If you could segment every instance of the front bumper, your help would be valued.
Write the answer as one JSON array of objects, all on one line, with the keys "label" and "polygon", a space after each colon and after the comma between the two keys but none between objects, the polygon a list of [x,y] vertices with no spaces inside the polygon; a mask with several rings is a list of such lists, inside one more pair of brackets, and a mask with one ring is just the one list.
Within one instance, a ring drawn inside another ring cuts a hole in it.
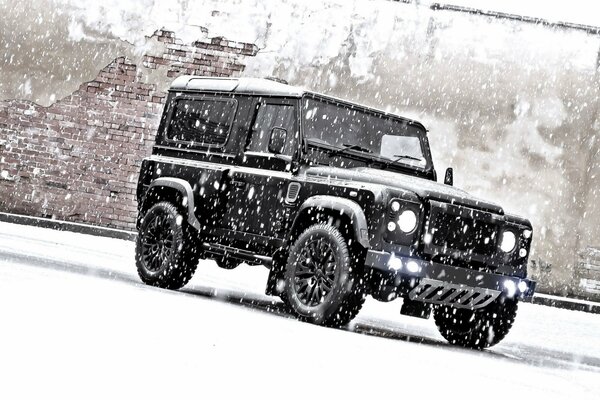
[{"label": "front bumper", "polygon": [[392,277],[397,294],[404,296],[408,295],[410,299],[434,304],[449,305],[459,308],[475,309],[484,307],[493,301],[502,294],[507,297],[519,299],[523,301],[530,301],[535,291],[536,282],[528,279],[523,279],[516,277],[467,269],[409,257],[399,256],[392,253],[369,250],[365,262],[365,267],[380,271],[387,277]]}]

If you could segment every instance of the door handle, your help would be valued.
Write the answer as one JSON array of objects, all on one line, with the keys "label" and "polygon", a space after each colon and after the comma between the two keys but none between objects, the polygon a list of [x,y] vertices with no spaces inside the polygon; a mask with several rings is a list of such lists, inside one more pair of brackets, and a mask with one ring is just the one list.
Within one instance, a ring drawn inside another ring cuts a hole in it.
[{"label": "door handle", "polygon": [[234,172],[230,170],[227,171],[228,182],[233,188],[240,189],[247,187],[247,183],[243,177],[238,175]]}]

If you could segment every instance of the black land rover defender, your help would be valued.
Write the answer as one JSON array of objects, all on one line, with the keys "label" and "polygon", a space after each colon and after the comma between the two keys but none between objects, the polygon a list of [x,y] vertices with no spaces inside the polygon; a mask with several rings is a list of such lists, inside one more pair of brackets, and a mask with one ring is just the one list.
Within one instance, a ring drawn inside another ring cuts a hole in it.
[{"label": "black land rover defender", "polygon": [[357,315],[367,294],[383,302],[403,297],[402,314],[426,318],[432,313],[442,335],[451,343],[480,349],[498,343],[508,332],[514,320],[518,301],[532,299],[536,283],[525,278],[533,227],[528,220],[505,213],[501,207],[453,188],[451,170],[447,171],[445,184],[438,184],[424,126],[419,122],[269,80],[186,77],[177,78],[171,86],[151,156],[143,161],[137,191],[139,213],[136,258],[138,273],[146,284],[178,290],[189,281],[201,257],[214,259],[221,268],[233,269],[241,262],[266,265],[270,270],[266,293],[280,296],[294,314],[305,321],[332,326],[345,325]]}]

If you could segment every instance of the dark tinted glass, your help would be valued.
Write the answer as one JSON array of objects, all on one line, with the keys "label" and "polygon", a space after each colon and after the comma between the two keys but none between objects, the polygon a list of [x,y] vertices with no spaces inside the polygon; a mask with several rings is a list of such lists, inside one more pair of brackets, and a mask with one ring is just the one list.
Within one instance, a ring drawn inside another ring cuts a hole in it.
[{"label": "dark tinted glass", "polygon": [[286,144],[283,153],[290,155],[294,146],[296,133],[294,129],[294,108],[292,105],[270,104],[265,104],[260,106],[252,131],[249,144],[246,149],[247,151],[262,152],[269,152],[268,147],[272,130],[275,127],[286,129],[287,133]]},{"label": "dark tinted glass", "polygon": [[371,154],[393,160],[400,158],[403,163],[425,166],[427,162],[417,128],[401,121],[373,113],[352,108],[344,105],[326,102],[317,99],[307,98],[303,104],[303,111],[304,133],[309,142],[326,144],[340,148],[354,145],[359,146]]},{"label": "dark tinted glass", "polygon": [[168,136],[170,139],[187,142],[203,146],[219,146],[225,143],[232,124],[235,108],[235,102],[230,100],[205,99],[207,100],[179,100],[176,104],[175,110],[172,118]]}]

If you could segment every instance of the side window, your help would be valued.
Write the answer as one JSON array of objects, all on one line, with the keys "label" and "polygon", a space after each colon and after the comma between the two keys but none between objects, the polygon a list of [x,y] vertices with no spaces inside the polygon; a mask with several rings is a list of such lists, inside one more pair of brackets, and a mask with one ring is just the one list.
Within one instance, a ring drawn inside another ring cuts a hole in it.
[{"label": "side window", "polygon": [[252,128],[249,142],[246,148],[246,151],[269,153],[269,143],[273,128],[284,128],[287,132],[286,143],[284,149],[283,154],[288,155],[293,155],[297,141],[297,135],[294,122],[294,106],[281,104],[262,104],[258,110],[255,122]]},{"label": "side window", "polygon": [[178,141],[187,142],[193,145],[206,146],[221,146],[226,142],[232,123],[234,115],[236,102],[232,100],[208,99],[200,100],[178,100],[175,106],[167,136],[170,139]]}]

